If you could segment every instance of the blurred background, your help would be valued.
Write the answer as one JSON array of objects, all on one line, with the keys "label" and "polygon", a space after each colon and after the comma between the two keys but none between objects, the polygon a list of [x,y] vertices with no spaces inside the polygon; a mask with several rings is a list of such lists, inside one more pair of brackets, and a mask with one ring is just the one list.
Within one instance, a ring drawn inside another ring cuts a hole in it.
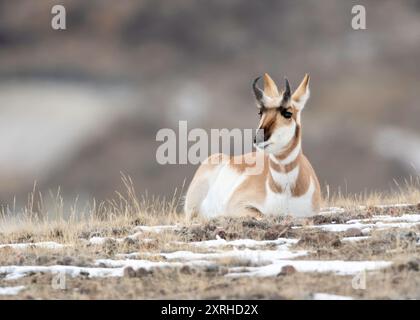
[{"label": "blurred background", "polygon": [[[2,0],[0,6],[0,199],[1,205],[25,203],[35,181],[43,193],[56,192],[59,187],[65,199],[107,199],[121,188],[121,172],[131,176],[137,192],[168,196],[185,181],[189,182],[197,166],[191,165],[159,165],[154,156],[160,143],[155,140],[158,129],[169,127],[177,131],[179,120],[188,120],[188,128],[256,128],[258,118],[251,90],[251,80],[267,71],[279,82],[286,75],[295,89],[307,71],[311,76],[311,96],[303,115],[303,149],[317,171],[321,184],[330,186],[330,190],[348,192],[385,191],[420,171],[420,6],[419,0],[347,1],[286,1],[192,0],[160,1],[66,0],[62,1]],[[356,31],[351,28],[351,7],[356,4],[365,5],[367,15],[367,29]],[[56,31],[51,28],[51,7],[56,4],[65,5],[67,31]]]}]

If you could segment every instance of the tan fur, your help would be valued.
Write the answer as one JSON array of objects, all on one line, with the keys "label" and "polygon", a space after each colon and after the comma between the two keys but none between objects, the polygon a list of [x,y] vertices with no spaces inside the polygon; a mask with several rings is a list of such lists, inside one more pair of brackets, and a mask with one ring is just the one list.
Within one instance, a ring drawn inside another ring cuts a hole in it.
[{"label": "tan fur", "polygon": [[266,73],[264,75],[264,93],[270,97],[275,97],[279,96],[278,88],[272,78]]},{"label": "tan fur", "polygon": [[298,102],[299,102],[301,98],[304,94],[309,84],[310,78],[308,74],[305,74],[304,78],[298,87],[295,91],[292,96],[292,99]]},{"label": "tan fur", "polygon": [[[292,118],[288,119],[275,109],[266,109],[258,125],[269,135],[277,129],[283,126],[289,126],[293,120],[296,124],[295,134],[286,146],[277,154],[264,153],[264,168],[260,174],[245,176],[246,170],[256,165],[249,160],[256,158],[256,152],[232,157],[225,156],[225,162],[221,164],[209,164],[209,162],[222,159],[222,154],[217,154],[212,156],[200,166],[195,175],[187,192],[185,210],[188,218],[200,212],[200,205],[206,196],[213,179],[218,175],[223,166],[228,166],[239,175],[244,176],[244,180],[238,185],[229,199],[225,210],[222,214],[234,216],[252,216],[257,217],[266,212],[261,212],[256,208],[261,206],[268,195],[267,187],[273,192],[279,194],[286,192],[280,184],[276,182],[271,172],[277,172],[286,174],[298,167],[297,179],[288,186],[292,197],[300,197],[306,194],[312,181],[315,189],[312,198],[312,209],[314,213],[318,212],[321,200],[321,193],[318,179],[312,166],[299,147],[301,143],[301,125],[297,115],[300,111],[293,103],[299,103],[305,94],[309,95],[308,85],[310,77],[306,74],[300,85],[293,94],[289,106],[285,106],[293,113]],[[272,97],[280,96],[277,87],[269,75],[264,74],[264,93]],[[296,158],[288,163],[283,163],[292,153],[296,150]],[[279,212],[280,215],[286,212]]]},{"label": "tan fur", "polygon": [[220,154],[213,154],[201,164],[193,178],[188,189],[188,190],[184,206],[187,215],[186,219],[190,219],[199,214],[199,205],[203,200],[207,194],[210,186],[210,182],[208,178],[212,171],[217,170],[218,164],[223,162],[224,155]]}]

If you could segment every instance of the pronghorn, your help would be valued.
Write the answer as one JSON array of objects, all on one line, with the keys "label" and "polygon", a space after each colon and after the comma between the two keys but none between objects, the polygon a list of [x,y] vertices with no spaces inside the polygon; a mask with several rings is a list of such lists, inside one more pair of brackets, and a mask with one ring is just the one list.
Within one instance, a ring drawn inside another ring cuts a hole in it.
[{"label": "pronghorn", "polygon": [[[279,93],[277,86],[267,72],[264,76],[264,91],[256,85],[261,76],[254,80],[252,87],[255,95],[260,118],[258,130],[254,142],[257,151],[243,155],[230,157],[220,154],[214,154],[200,165],[187,191],[184,208],[187,219],[196,215],[211,218],[223,215],[261,217],[265,215],[290,215],[300,217],[316,214],[319,210],[321,198],[321,194],[319,182],[314,170],[302,151],[301,142],[302,131],[301,124],[301,113],[309,96],[309,77],[307,73],[299,86],[292,95],[288,80],[285,77],[285,89]],[[245,175],[247,164],[243,161],[233,161],[262,155],[264,166],[260,173],[255,175]],[[220,161],[227,158],[227,161]]]}]

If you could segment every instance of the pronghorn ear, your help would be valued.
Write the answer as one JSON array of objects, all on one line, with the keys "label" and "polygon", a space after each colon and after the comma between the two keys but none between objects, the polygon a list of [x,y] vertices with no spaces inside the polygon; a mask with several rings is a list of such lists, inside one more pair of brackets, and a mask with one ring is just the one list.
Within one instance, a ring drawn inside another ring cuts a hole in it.
[{"label": "pronghorn ear", "polygon": [[280,96],[279,95],[279,94],[277,86],[271,77],[266,73],[264,75],[264,94],[267,96],[272,98]]},{"label": "pronghorn ear", "polygon": [[293,99],[294,104],[297,108],[297,109],[301,110],[304,108],[305,104],[309,97],[310,96],[309,83],[310,78],[308,74],[305,74],[305,75],[302,81],[299,86],[295,91],[292,96],[292,101]]}]

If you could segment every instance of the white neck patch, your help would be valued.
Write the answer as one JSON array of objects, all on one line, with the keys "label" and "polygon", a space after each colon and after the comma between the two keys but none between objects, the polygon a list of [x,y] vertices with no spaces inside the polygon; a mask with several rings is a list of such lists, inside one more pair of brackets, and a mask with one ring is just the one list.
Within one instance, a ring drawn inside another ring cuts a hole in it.
[{"label": "white neck patch", "polygon": [[291,163],[296,160],[301,150],[301,142],[300,140],[296,146],[285,159],[281,160],[276,158],[274,154],[270,154],[271,161],[272,160],[277,164],[283,165],[287,165]]},{"label": "white neck patch", "polygon": [[299,173],[299,166],[297,166],[289,172],[288,173],[280,172],[277,171],[270,167],[270,171],[274,181],[279,185],[280,185],[285,192],[290,192],[293,187],[295,186]]}]

